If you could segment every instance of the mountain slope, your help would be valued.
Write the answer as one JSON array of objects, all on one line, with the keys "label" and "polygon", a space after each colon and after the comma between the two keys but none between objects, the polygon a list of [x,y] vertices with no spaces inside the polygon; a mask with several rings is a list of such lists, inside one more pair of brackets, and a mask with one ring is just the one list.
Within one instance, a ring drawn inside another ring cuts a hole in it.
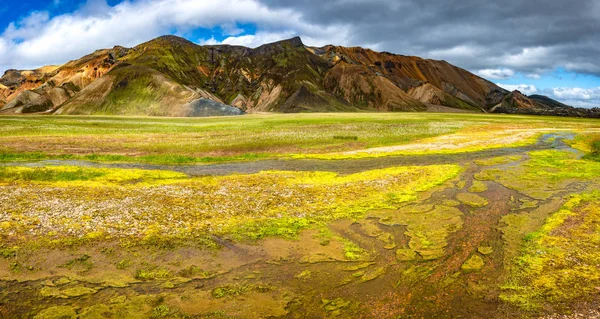
[{"label": "mountain slope", "polygon": [[[200,46],[182,38],[171,36],[163,36],[131,48],[117,47],[98,51],[60,66],[28,71],[9,70],[0,80],[0,113],[111,114],[128,115],[197,116],[207,112],[198,112],[189,105],[211,105],[217,110],[227,110],[221,104],[229,105],[246,112],[320,112],[343,111],[425,111],[432,105],[475,112],[510,110],[509,92],[484,79],[444,61],[429,60],[354,47],[350,48],[330,45],[320,48],[306,47],[298,37],[264,45],[254,49],[239,46],[219,45]],[[557,105],[540,100],[532,103],[549,108]],[[212,100],[218,104],[205,103],[202,99]]]},{"label": "mountain slope", "polygon": [[525,96],[519,91],[513,91],[504,97],[500,103],[490,109],[490,112],[500,113],[517,114],[543,115],[560,116],[585,117],[591,117],[596,118],[600,117],[600,109],[596,108],[589,109],[572,107],[564,104],[542,95],[537,95]]},{"label": "mountain slope", "polygon": [[499,98],[493,98],[494,91],[507,92],[494,84],[467,71],[454,66],[444,61],[427,60],[418,57],[397,55],[385,52],[381,53],[358,47],[348,48],[336,46],[327,46],[322,49],[321,55],[332,61],[343,61],[354,64],[365,65],[374,72],[384,76],[403,90],[407,90],[411,87],[420,85],[426,81],[435,87],[470,104],[482,106],[494,106]]}]

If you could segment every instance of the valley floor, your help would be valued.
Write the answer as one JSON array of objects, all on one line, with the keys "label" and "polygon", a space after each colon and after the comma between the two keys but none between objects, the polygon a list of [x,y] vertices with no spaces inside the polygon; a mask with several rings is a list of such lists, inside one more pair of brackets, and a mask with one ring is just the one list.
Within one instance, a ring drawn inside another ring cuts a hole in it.
[{"label": "valley floor", "polygon": [[600,318],[600,120],[472,114],[361,113],[335,114],[255,115],[231,118],[181,119],[109,117],[62,117],[44,116],[0,117],[0,318],[582,318]]}]

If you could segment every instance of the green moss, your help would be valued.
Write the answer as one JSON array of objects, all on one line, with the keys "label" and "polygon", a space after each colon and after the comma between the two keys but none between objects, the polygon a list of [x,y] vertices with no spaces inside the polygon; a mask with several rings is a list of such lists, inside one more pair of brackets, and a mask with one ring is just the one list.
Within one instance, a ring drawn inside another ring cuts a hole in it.
[{"label": "green moss", "polygon": [[442,205],[450,207],[454,207],[460,205],[460,202],[459,202],[455,200],[449,200],[451,199],[442,201]]},{"label": "green moss", "polygon": [[488,201],[484,198],[478,195],[470,193],[460,193],[456,195],[456,199],[462,203],[471,207],[478,208],[484,207],[484,206],[488,205]]},{"label": "green moss", "polygon": [[489,246],[479,246],[477,250],[480,254],[485,255],[489,255],[493,253],[493,247]]},{"label": "green moss", "polygon": [[32,318],[37,319],[73,319],[78,318],[74,308],[70,306],[54,306],[41,311],[36,315]]},{"label": "green moss", "polygon": [[306,280],[312,278],[312,271],[308,270],[304,270],[293,277],[302,280]]},{"label": "green moss", "polygon": [[195,265],[190,265],[190,266],[183,269],[178,272],[179,276],[183,277],[192,278],[191,277],[203,279],[210,278],[214,275],[210,273],[210,272],[202,270],[201,268]]},{"label": "green moss", "polygon": [[131,265],[131,261],[127,259],[125,259],[120,261],[116,264],[116,268],[121,270],[129,268]]},{"label": "green moss", "polygon": [[323,307],[326,312],[338,312],[342,309],[347,307],[350,305],[350,301],[345,300],[342,298],[337,298],[333,300],[323,299],[322,302]]},{"label": "green moss", "polygon": [[549,304],[556,308],[567,307],[567,303],[597,294],[596,287],[600,286],[600,270],[597,266],[600,262],[600,238],[597,234],[598,229],[597,221],[600,217],[600,191],[581,195],[572,195],[570,199],[559,211],[547,218],[542,227],[525,238],[522,253],[514,263],[510,279],[502,287],[501,299],[525,309],[535,310]]},{"label": "green moss", "polygon": [[229,297],[234,297],[242,295],[248,292],[255,291],[261,293],[267,293],[275,288],[261,284],[241,285],[230,285],[214,288],[211,293],[213,298],[218,299]]},{"label": "green moss", "polygon": [[92,185],[99,184],[129,184],[143,181],[147,183],[164,180],[180,180],[188,177],[184,174],[170,171],[148,170],[105,168],[88,168],[68,166],[56,166],[29,168],[30,167],[8,167],[0,166],[0,182],[43,182],[56,184],[60,185],[60,182],[71,182],[66,185],[77,185],[73,182],[87,182]]},{"label": "green moss", "polygon": [[90,294],[94,294],[98,291],[96,289],[80,286],[76,287],[68,288],[62,291],[63,294],[69,298],[73,297],[77,297]]},{"label": "green moss", "polygon": [[51,160],[76,160],[113,163],[135,163],[158,164],[208,164],[225,162],[250,161],[270,158],[274,156],[267,154],[260,154],[250,153],[233,156],[220,156],[216,157],[210,156],[188,156],[176,154],[162,154],[135,156],[112,154],[88,154],[84,155],[78,154],[53,154],[38,152],[9,153],[0,151],[0,162],[30,161]]},{"label": "green moss", "polygon": [[349,260],[357,260],[361,259],[366,255],[366,251],[353,242],[344,238],[337,238],[342,241],[343,245],[343,247],[344,257]]},{"label": "green moss", "polygon": [[471,187],[469,187],[468,191],[474,193],[478,193],[486,191],[488,189],[486,185],[482,182],[477,180],[474,180]]},{"label": "green moss", "polygon": [[399,261],[412,261],[416,259],[417,258],[417,254],[414,250],[410,249],[400,249],[396,250],[396,259]]},{"label": "green moss", "polygon": [[[380,223],[387,225],[407,225],[406,235],[410,237],[409,248],[420,255],[424,260],[431,260],[439,258],[445,255],[444,249],[447,245],[447,239],[450,233],[455,232],[462,227],[462,212],[457,208],[439,205],[432,207],[427,211],[427,206],[423,206],[405,207],[397,211],[378,212],[372,216],[380,218]],[[413,259],[413,254],[404,250],[398,250],[396,255],[403,259]]]},{"label": "green moss", "polygon": [[[232,227],[230,232],[234,238],[242,239],[246,238],[254,240],[270,236],[277,236],[287,238],[296,238],[299,231],[311,227],[324,227],[325,223],[334,220],[346,218],[360,218],[370,211],[380,208],[390,208],[408,201],[415,199],[414,194],[420,191],[432,188],[457,175],[462,170],[457,166],[451,166],[441,165],[416,169],[412,167],[393,168],[369,171],[340,177],[335,173],[315,172],[311,173],[267,172],[262,173],[255,177],[263,176],[272,183],[286,184],[293,189],[301,191],[293,199],[297,204],[310,200],[311,206],[305,206],[296,204],[276,219],[268,219],[256,218],[246,221],[241,225]],[[297,211],[310,217],[293,217],[292,211]],[[281,193],[286,191],[279,186],[277,190],[269,191]],[[272,213],[267,211],[266,216],[282,210],[278,209]],[[254,176],[249,176],[242,179],[251,178],[255,184]],[[228,181],[232,178],[222,178],[222,182]],[[281,202],[280,206],[288,206]]]},{"label": "green moss", "polygon": [[539,202],[535,200],[532,200],[528,198],[522,198],[518,200],[521,204],[518,209],[522,210],[525,209],[533,208],[538,207]]},{"label": "green moss", "polygon": [[136,270],[134,277],[139,280],[144,280],[165,279],[172,278],[174,275],[170,270],[156,266],[148,265],[144,267]]},{"label": "green moss", "polygon": [[165,318],[172,314],[172,310],[166,305],[159,305],[152,310],[152,314],[151,317],[152,319],[156,319]]},{"label": "green moss", "polygon": [[526,161],[521,165],[502,169],[486,169],[475,175],[478,180],[493,180],[500,183],[506,187],[516,190],[526,195],[535,199],[545,200],[552,196],[555,192],[565,187],[573,181],[587,181],[596,178],[600,173],[600,163],[577,159],[576,154],[567,151],[553,150],[546,150],[544,151],[534,151],[529,153],[530,159]]},{"label": "green moss", "polygon": [[472,272],[481,270],[485,264],[485,263],[482,257],[476,254],[474,254],[462,264],[461,269],[465,272]]}]

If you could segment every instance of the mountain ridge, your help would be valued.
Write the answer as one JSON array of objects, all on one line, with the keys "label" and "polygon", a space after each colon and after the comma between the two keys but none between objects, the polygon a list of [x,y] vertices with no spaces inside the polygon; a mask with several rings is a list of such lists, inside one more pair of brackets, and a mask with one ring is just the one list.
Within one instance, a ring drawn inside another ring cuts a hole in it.
[{"label": "mountain ridge", "polygon": [[184,38],[168,35],[159,37],[130,48],[116,46],[111,49],[102,49],[59,66],[51,66],[28,71],[7,70],[0,80],[0,114],[38,113],[59,114],[99,114],[177,116],[197,116],[188,106],[203,98],[235,107],[244,112],[282,112],[427,111],[431,105],[440,105],[449,110],[538,114],[549,114],[554,109],[560,109],[557,115],[584,114],[546,97],[534,97],[518,96],[518,103],[514,102],[516,94],[505,90],[494,83],[444,61],[374,51],[370,49],[329,45],[318,47],[305,46],[300,36],[262,45],[256,48],[231,45],[198,45]]}]

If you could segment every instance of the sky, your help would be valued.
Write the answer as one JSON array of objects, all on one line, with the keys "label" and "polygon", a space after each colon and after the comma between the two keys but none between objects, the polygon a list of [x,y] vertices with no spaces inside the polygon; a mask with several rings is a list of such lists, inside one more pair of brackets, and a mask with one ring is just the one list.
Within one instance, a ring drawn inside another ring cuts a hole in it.
[{"label": "sky", "polygon": [[572,106],[600,108],[600,0],[515,0],[493,1],[469,0],[182,0],[44,0],[10,1],[0,2],[0,72],[10,69],[30,69],[75,59],[99,49],[119,45],[131,47],[161,35],[172,34],[184,37],[199,44],[236,44],[251,47],[300,35],[305,44],[319,46],[330,44],[367,47],[371,49],[446,61],[470,71],[510,90],[517,89],[526,94],[543,94]]}]

